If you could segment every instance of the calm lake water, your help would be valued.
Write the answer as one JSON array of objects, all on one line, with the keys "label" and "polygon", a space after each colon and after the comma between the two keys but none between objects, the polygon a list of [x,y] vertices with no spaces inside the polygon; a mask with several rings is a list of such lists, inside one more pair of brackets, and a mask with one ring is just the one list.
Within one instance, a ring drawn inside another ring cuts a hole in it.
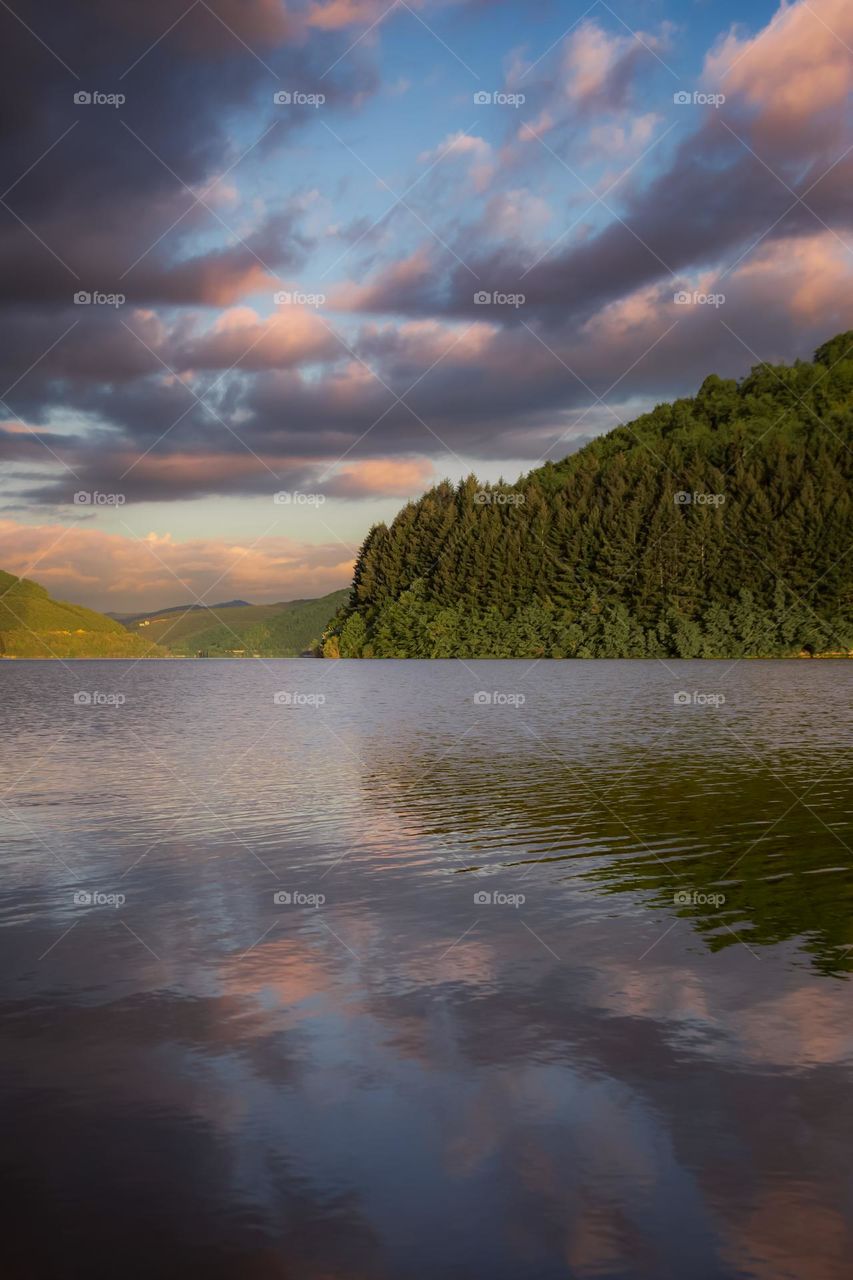
[{"label": "calm lake water", "polygon": [[850,754],[853,665],[842,662],[232,662],[2,663],[2,871],[2,1237],[7,1276],[363,1280],[669,1280],[847,1280],[853,1248],[853,957]]}]

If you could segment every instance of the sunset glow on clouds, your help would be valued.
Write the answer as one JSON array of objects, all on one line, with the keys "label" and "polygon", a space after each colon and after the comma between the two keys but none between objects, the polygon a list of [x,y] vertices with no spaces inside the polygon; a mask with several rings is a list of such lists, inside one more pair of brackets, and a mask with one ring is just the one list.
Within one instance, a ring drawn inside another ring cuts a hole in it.
[{"label": "sunset glow on clouds", "polygon": [[[151,534],[144,538],[108,533],[89,527],[70,528],[58,525],[22,526],[4,519],[0,523],[0,555],[9,572],[25,577],[29,565],[35,565],[31,575],[58,598],[68,595],[91,602],[91,606],[109,610],[111,595],[139,602],[139,610],[160,608],[163,600],[177,595],[181,601],[199,597],[209,605],[225,599],[244,598],[260,603],[325,594],[350,578],[353,560],[337,542],[309,547],[286,538],[269,536],[247,544],[212,539],[175,542],[170,537]],[[276,583],[280,594],[270,593],[270,583]]]},{"label": "sunset glow on clouds", "polygon": [[[318,593],[346,584],[352,555],[372,522],[444,475],[511,473],[561,455],[632,407],[692,392],[708,372],[740,377],[758,359],[794,359],[851,324],[853,8],[844,0],[682,7],[561,6],[532,15],[529,7],[429,0],[403,7],[358,0],[282,4],[279,0],[220,0],[176,18],[170,3],[91,5],[89,21],[52,0],[17,6],[35,38],[4,10],[4,92],[15,129],[4,137],[5,206],[0,204],[0,436],[5,502],[0,568],[31,575],[62,596],[104,607],[137,591],[151,604],[175,604],[207,589],[236,548],[259,542],[215,593],[263,600]],[[272,494],[285,488],[323,495],[322,510],[276,509]],[[78,490],[122,494],[124,512],[74,506]],[[725,295],[724,307],[676,305],[675,294],[686,289]],[[78,91],[124,93],[120,107],[74,103]],[[78,291],[124,296],[122,305],[74,304]],[[523,95],[523,103],[475,102],[481,93]],[[475,302],[483,292],[523,303]],[[155,545],[176,575],[156,566]]]}]

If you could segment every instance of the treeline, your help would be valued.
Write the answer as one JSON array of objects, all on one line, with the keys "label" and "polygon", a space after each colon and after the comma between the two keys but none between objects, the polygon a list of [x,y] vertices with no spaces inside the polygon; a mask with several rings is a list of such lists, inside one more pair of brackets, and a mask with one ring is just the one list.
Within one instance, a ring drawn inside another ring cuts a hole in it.
[{"label": "treeline", "polygon": [[30,580],[0,570],[0,657],[30,659],[115,658],[138,658],[163,655],[163,651],[145,642],[141,637],[130,635],[118,621],[84,607],[52,599],[44,587]]},{"label": "treeline", "polygon": [[401,511],[390,526],[374,525],[360,550],[349,599],[324,635],[323,654],[330,657],[717,657],[853,650],[853,555],[851,509],[853,390],[853,330],[821,346],[813,361],[786,366],[759,365],[740,383],[710,375],[696,396],[664,405],[594,441],[557,464],[548,463],[512,485],[482,485],[473,476],[456,485],[445,481]]}]

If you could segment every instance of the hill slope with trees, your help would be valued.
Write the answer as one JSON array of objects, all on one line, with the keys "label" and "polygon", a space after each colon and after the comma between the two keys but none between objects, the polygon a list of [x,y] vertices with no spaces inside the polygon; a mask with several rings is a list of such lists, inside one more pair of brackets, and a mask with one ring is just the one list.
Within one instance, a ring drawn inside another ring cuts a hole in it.
[{"label": "hill slope with trees", "polygon": [[805,652],[846,652],[853,648],[853,557],[851,514],[853,446],[853,330],[821,346],[812,362],[756,366],[740,383],[709,375],[696,396],[665,404],[589,443],[560,462],[539,467],[512,485],[482,485],[472,476],[456,486],[446,481],[403,509],[390,525],[374,525],[361,548],[348,601],[327,629],[322,650],[327,657],[701,657],[780,656]]},{"label": "hill slope with trees", "polygon": [[0,657],[13,658],[69,659],[74,658],[133,658],[163,656],[163,651],[140,637],[132,635],[117,621],[87,608],[53,600],[45,588],[30,580],[0,571]]},{"label": "hill slope with trees", "polygon": [[167,648],[170,654],[180,657],[296,657],[315,648],[329,619],[349,596],[345,589],[317,598],[279,602],[266,605],[252,605],[241,601],[206,607],[171,608],[157,612],[129,616],[120,619],[128,631]]}]

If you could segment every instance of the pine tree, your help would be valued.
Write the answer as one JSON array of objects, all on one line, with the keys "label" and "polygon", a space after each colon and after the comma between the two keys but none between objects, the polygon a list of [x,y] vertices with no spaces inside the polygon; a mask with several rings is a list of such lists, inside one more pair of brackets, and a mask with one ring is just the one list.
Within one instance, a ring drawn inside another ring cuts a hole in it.
[{"label": "pine tree", "polygon": [[357,559],[349,603],[333,620],[324,639],[324,652],[384,656],[619,656],[730,657],[853,648],[853,557],[850,553],[853,402],[853,331],[823,344],[811,362],[779,367],[759,363],[740,384],[710,375],[693,398],[681,398],[610,432],[558,463],[549,462],[512,485],[483,485],[472,475],[455,485],[445,480],[417,502],[406,504],[391,525],[371,528]]}]

